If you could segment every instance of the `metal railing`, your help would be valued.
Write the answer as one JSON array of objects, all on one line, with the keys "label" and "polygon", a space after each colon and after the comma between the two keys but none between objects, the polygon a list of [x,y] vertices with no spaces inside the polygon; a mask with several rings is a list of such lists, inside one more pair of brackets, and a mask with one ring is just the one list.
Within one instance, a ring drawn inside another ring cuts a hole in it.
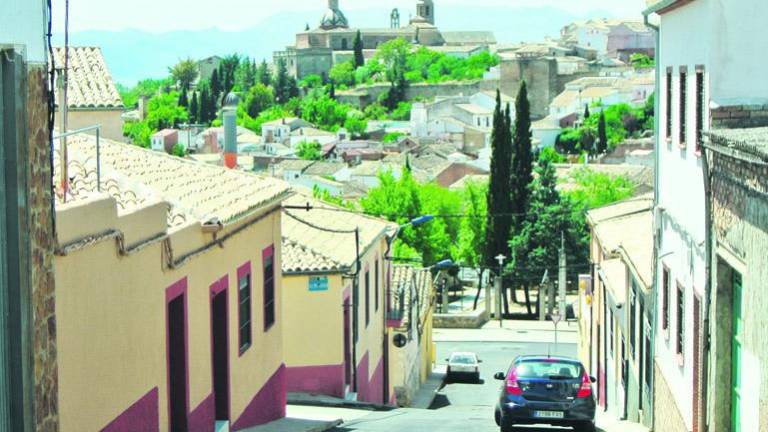
[{"label": "metal railing", "polygon": [[101,192],[101,175],[100,152],[100,144],[101,124],[91,126],[58,134],[53,137],[54,140],[60,140],[61,145],[59,150],[61,178],[61,186],[63,189],[63,201],[66,202],[67,196],[69,189],[68,164],[68,157],[66,145],[66,138],[70,136],[92,131],[95,131],[96,145],[96,166],[97,192]]}]

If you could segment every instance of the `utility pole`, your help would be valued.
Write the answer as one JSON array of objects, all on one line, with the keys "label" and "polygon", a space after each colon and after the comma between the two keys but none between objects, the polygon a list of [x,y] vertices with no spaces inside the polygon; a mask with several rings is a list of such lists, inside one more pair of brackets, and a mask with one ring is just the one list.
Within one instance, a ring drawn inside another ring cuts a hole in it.
[{"label": "utility pole", "polygon": [[564,235],[561,231],[561,245],[559,257],[559,268],[558,289],[559,301],[558,308],[561,319],[565,319],[566,299],[566,278],[567,260],[565,250]]},{"label": "utility pole", "polygon": [[548,270],[546,270],[539,288],[538,302],[539,318],[540,321],[545,321],[548,313],[546,306],[547,304],[547,296],[548,292],[549,280]]}]

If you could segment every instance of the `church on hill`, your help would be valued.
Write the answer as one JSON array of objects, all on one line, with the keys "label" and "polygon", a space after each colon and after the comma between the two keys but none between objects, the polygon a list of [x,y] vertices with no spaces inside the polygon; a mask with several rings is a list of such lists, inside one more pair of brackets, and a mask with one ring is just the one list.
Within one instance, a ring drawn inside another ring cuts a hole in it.
[{"label": "church on hill", "polygon": [[430,47],[446,53],[458,55],[485,50],[496,43],[494,33],[482,31],[441,32],[435,24],[435,6],[433,0],[416,0],[416,14],[406,26],[401,26],[400,12],[395,8],[389,16],[389,27],[377,28],[353,28],[339,6],[339,0],[328,0],[328,6],[321,19],[318,27],[297,34],[295,45],[274,53],[275,64],[282,59],[293,76],[300,79],[312,74],[326,77],[333,65],[353,59],[353,46],[357,31],[361,33],[365,55],[368,59],[381,44],[394,39],[402,38],[415,44]]}]

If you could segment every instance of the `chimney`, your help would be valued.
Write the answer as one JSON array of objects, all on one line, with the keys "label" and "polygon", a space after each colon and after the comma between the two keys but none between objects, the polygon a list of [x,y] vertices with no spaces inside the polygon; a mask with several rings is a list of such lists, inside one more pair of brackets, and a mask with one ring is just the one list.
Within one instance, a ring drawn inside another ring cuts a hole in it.
[{"label": "chimney", "polygon": [[225,140],[224,151],[224,164],[227,168],[234,169],[237,165],[237,136],[236,113],[239,100],[238,96],[234,93],[229,93],[225,99],[223,111],[223,119]]},{"label": "chimney", "polygon": [[138,110],[139,118],[140,122],[145,120],[147,115],[148,99],[146,96],[141,96],[138,101]]}]

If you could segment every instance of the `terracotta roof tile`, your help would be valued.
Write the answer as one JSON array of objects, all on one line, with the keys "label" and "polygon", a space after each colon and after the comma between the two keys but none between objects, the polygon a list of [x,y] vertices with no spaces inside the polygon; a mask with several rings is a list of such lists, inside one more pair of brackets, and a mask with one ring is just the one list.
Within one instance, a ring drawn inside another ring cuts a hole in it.
[{"label": "terracotta roof tile", "polygon": [[[124,105],[103,57],[101,49],[97,47],[69,47],[69,76],[67,97],[69,108],[111,108],[122,109]],[[53,48],[55,64],[55,68],[64,68],[65,52],[64,48]],[[58,87],[54,90],[58,105]]]}]

